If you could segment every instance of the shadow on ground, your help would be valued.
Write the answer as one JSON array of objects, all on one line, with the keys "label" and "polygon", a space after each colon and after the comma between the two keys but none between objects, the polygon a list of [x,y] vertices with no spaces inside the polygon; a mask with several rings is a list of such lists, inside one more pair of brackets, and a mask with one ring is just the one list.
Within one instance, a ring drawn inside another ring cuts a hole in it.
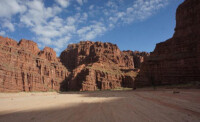
[{"label": "shadow on ground", "polygon": [[[198,122],[200,119],[200,111],[198,107],[200,105],[197,100],[199,96],[199,91],[192,96],[198,97],[193,101],[181,101],[176,99],[179,97],[170,96],[160,99],[161,95],[165,94],[165,91],[159,91],[159,94],[153,91],[143,91],[138,90],[134,91],[107,91],[85,92],[64,92],[60,93],[61,97],[65,97],[71,95],[76,95],[80,97],[72,104],[64,103],[55,107],[45,109],[41,109],[22,111],[18,111],[6,114],[0,114],[0,122],[27,122],[31,121],[42,122],[122,122],[120,121],[130,122],[135,121],[133,122],[150,121],[154,122],[157,121],[167,121],[165,122],[172,121],[181,122],[185,121]],[[192,112],[194,106],[196,114]],[[168,95],[172,93],[167,92]],[[190,111],[184,109],[191,109]],[[189,98],[185,100],[190,100],[190,98]],[[170,102],[166,101],[170,99]],[[185,95],[190,95],[189,93]],[[190,102],[189,104],[186,102]]]}]

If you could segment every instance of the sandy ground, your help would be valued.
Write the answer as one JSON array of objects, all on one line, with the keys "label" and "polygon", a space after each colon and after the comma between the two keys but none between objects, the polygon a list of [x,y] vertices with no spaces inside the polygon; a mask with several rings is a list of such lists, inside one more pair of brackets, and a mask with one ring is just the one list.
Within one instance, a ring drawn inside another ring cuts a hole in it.
[{"label": "sandy ground", "polygon": [[173,94],[173,90],[156,90],[156,91],[145,89],[147,90],[141,89],[142,90],[130,91],[109,91],[87,92],[78,92],[56,93],[52,92],[48,93],[0,93],[0,122],[28,122],[32,121],[49,122],[113,122],[200,122],[200,90],[180,90],[179,89],[180,93]]}]

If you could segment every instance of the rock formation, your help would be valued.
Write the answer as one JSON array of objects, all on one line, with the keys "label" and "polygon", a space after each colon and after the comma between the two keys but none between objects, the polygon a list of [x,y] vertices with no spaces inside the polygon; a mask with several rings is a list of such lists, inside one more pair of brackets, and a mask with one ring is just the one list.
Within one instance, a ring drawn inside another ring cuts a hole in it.
[{"label": "rock formation", "polygon": [[85,41],[81,41],[81,42],[77,44],[73,44],[69,45],[67,49],[61,53],[61,54],[60,58],[62,63],[72,72],[69,77],[67,81],[67,83],[65,83],[64,89],[73,90],[90,91],[99,89],[103,90],[108,89],[112,89],[120,87],[133,87],[134,85],[134,80],[137,73],[134,69],[134,61],[133,55],[135,54],[131,51],[128,51],[131,53],[126,53],[119,50],[119,49],[116,44],[97,42]]},{"label": "rock formation", "polygon": [[0,37],[0,92],[7,92],[28,91],[45,91],[54,90],[58,91],[60,88],[60,83],[63,82],[68,75],[68,72],[66,68],[59,61],[56,56],[56,53],[50,48],[47,47],[43,49],[45,50],[40,51],[36,43],[35,42],[23,39],[18,43],[12,39]]},{"label": "rock formation", "polygon": [[157,44],[155,50],[151,53],[149,58],[142,64],[141,70],[137,78],[137,85],[139,86],[159,84],[171,84],[186,83],[196,81],[200,81],[200,0],[186,0],[178,7],[176,15],[176,25],[175,32],[172,38],[166,41]]},{"label": "rock formation", "polygon": [[[143,54],[138,52],[137,53],[130,51],[120,51],[116,45],[109,43],[95,42],[87,41],[83,41],[77,44],[73,44],[69,45],[67,49],[61,53],[60,58],[56,57],[56,52],[52,48],[46,47],[42,50],[40,50],[35,42],[23,39],[18,42],[8,38],[0,37],[0,92],[6,92],[29,91],[44,91],[57,90],[55,91],[63,90],[61,91],[71,90],[90,91],[100,89],[104,90],[107,89],[112,89],[120,87],[133,87],[135,77],[138,71],[135,70],[134,65],[137,65],[137,69],[143,58]],[[138,63],[134,64],[136,59]]]},{"label": "rock formation", "polygon": [[131,56],[133,59],[134,63],[134,67],[138,69],[140,69],[141,65],[144,61],[149,55],[149,53],[145,52],[134,51],[134,52],[129,50],[127,51],[123,51],[123,53],[124,53]]},{"label": "rock formation", "polygon": [[35,42],[23,39],[19,43],[9,38],[0,37],[0,92],[32,91],[67,90],[72,90],[87,91],[112,89],[120,87],[135,87],[135,82],[137,86],[141,86],[159,84],[174,84],[191,82],[196,81],[200,81],[200,4],[200,0],[186,0],[177,8],[176,21],[177,21],[174,35],[171,39],[157,44],[155,50],[149,55],[148,53],[135,51],[120,51],[116,44],[86,41],[75,44],[71,44],[61,53],[60,58],[56,57],[56,53],[52,48],[47,47],[42,50],[40,50]]}]

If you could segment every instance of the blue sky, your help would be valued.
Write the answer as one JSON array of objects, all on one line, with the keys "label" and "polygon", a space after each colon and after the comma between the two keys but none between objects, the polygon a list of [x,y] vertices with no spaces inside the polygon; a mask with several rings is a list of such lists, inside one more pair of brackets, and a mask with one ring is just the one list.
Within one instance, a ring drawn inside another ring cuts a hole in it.
[{"label": "blue sky", "polygon": [[184,1],[182,0],[0,0],[0,35],[12,38],[18,41],[23,38],[37,42],[40,49],[42,49],[46,46],[52,47],[57,53],[58,56],[61,51],[65,49],[69,43],[76,43],[82,40],[109,42],[117,44],[121,50],[127,50],[152,51],[155,47],[156,43],[166,40],[172,36],[174,32],[175,22],[175,14],[177,6]]}]

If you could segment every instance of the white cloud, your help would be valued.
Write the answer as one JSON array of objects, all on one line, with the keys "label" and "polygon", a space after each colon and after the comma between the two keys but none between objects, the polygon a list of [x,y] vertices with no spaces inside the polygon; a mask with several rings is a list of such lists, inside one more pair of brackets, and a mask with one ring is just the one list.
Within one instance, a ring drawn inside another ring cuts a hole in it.
[{"label": "white cloud", "polygon": [[26,7],[22,2],[23,1],[17,0],[0,0],[0,17],[10,18],[11,16],[17,14],[17,13],[21,13],[25,12],[27,8]]},{"label": "white cloud", "polygon": [[14,26],[10,21],[11,20],[4,20],[2,26],[3,27],[8,29],[12,32],[15,31],[15,27]]},{"label": "white cloud", "polygon": [[65,8],[69,6],[70,3],[69,0],[56,0],[56,2],[60,5]]},{"label": "white cloud", "polygon": [[[102,35],[116,26],[120,26],[124,24],[129,24],[135,21],[140,21],[148,18],[158,10],[166,6],[169,0],[136,0],[131,3],[133,4],[123,4],[126,2],[123,0],[112,0],[105,3],[101,6],[94,4],[86,6],[87,1],[88,0],[76,0],[73,9],[68,10],[69,6],[74,3],[69,0],[54,0],[54,4],[46,6],[43,0],[0,0],[0,24],[2,29],[8,29],[0,31],[0,35],[5,35],[6,31],[15,32],[15,25],[17,28],[19,24],[29,30],[34,34],[40,48],[47,46],[49,46],[55,49],[57,53],[64,49],[70,41],[89,40],[95,39],[97,37]],[[82,6],[84,3],[87,8],[89,9],[84,9]],[[17,14],[18,20],[15,20],[17,16],[12,17]],[[61,12],[64,13],[65,11],[65,15],[61,14]]]},{"label": "white cloud", "polygon": [[28,26],[33,26],[43,24],[45,24],[48,19],[55,16],[57,13],[61,12],[62,9],[57,6],[49,7],[45,7],[43,2],[40,0],[36,0],[28,2],[27,3],[28,11],[24,14],[21,16],[20,20],[21,22],[26,24]]},{"label": "white cloud", "polygon": [[15,27],[13,23],[11,21],[12,18],[10,18],[14,15],[19,14],[23,14],[27,9],[27,8],[22,1],[23,0],[0,0],[0,24],[2,27],[3,28],[8,29],[7,31],[15,32],[13,31],[15,31]]},{"label": "white cloud", "polygon": [[82,28],[77,31],[78,34],[82,41],[83,40],[91,40],[95,38],[96,36],[101,35],[107,31],[107,29],[104,24],[100,22],[97,22],[92,25],[88,26]]},{"label": "white cloud", "polygon": [[0,36],[4,36],[5,35],[5,31],[0,31]]},{"label": "white cloud", "polygon": [[66,45],[71,38],[70,35],[66,35],[68,36],[64,36],[64,37],[59,39],[59,40],[56,41],[56,43],[54,43],[55,47],[57,47],[59,49],[66,47]]},{"label": "white cloud", "polygon": [[52,44],[54,45],[54,49],[56,52],[58,56],[60,52],[63,51],[63,48],[67,48],[66,47],[68,43],[71,38],[71,36],[69,35],[68,35],[64,36],[64,37],[57,40],[56,43]]},{"label": "white cloud", "polygon": [[153,14],[159,9],[167,5],[168,4],[168,0],[138,0],[136,1],[135,1],[131,7],[127,8],[126,13],[126,17],[125,15],[122,19],[122,21],[125,23],[131,23],[135,20],[143,20],[149,17]]},{"label": "white cloud", "polygon": [[104,9],[104,12],[105,16],[108,16],[109,24],[114,24],[118,23],[118,25],[121,24],[129,24],[133,22],[138,20],[142,20],[146,19],[156,12],[156,11],[165,6],[168,4],[168,0],[135,0],[132,5],[123,10],[118,9],[121,8],[114,2],[109,1],[106,5],[109,8]]},{"label": "white cloud", "polygon": [[83,3],[87,3],[89,1],[85,0],[76,0],[79,5],[83,5]]},{"label": "white cloud", "polygon": [[85,34],[83,33],[87,33],[86,32],[91,30],[91,27],[89,26],[85,27],[84,27],[78,30],[77,33],[80,35]]},{"label": "white cloud", "polygon": [[129,13],[133,12],[134,9],[131,7],[127,8],[127,9],[126,13],[131,14]]},{"label": "white cloud", "polygon": [[[37,39],[40,43],[41,46],[39,47],[45,47],[41,45],[50,46],[56,46],[55,48],[59,46],[59,44],[62,45],[64,45],[60,43],[64,41],[57,42],[64,36],[66,36],[66,33],[70,33],[74,31],[76,29],[74,25],[67,25],[65,21],[61,18],[57,16],[56,15],[60,13],[62,10],[63,9],[56,5],[55,5],[51,7],[45,7],[43,1],[39,0],[33,0],[35,1],[30,1],[26,3],[28,10],[21,16],[20,21],[26,25],[30,30],[36,34],[37,38]],[[66,7],[65,1],[57,1],[58,2],[63,5],[62,7]],[[73,24],[72,22],[72,18],[71,20],[71,24]]]},{"label": "white cloud", "polygon": [[91,11],[94,7],[94,5],[90,5],[89,8]]},{"label": "white cloud", "polygon": [[38,40],[41,48],[42,47],[49,45],[52,45],[53,43],[51,39],[52,38],[42,36],[40,37],[38,37]]},{"label": "white cloud", "polygon": [[109,1],[108,1],[106,5],[107,7],[114,8],[118,8],[118,7],[115,2]]},{"label": "white cloud", "polygon": [[66,21],[67,19],[67,23],[68,25],[72,25],[76,22],[75,18],[74,18],[70,16],[70,17],[67,18]]},{"label": "white cloud", "polygon": [[83,0],[77,0],[78,4],[83,5]]}]

